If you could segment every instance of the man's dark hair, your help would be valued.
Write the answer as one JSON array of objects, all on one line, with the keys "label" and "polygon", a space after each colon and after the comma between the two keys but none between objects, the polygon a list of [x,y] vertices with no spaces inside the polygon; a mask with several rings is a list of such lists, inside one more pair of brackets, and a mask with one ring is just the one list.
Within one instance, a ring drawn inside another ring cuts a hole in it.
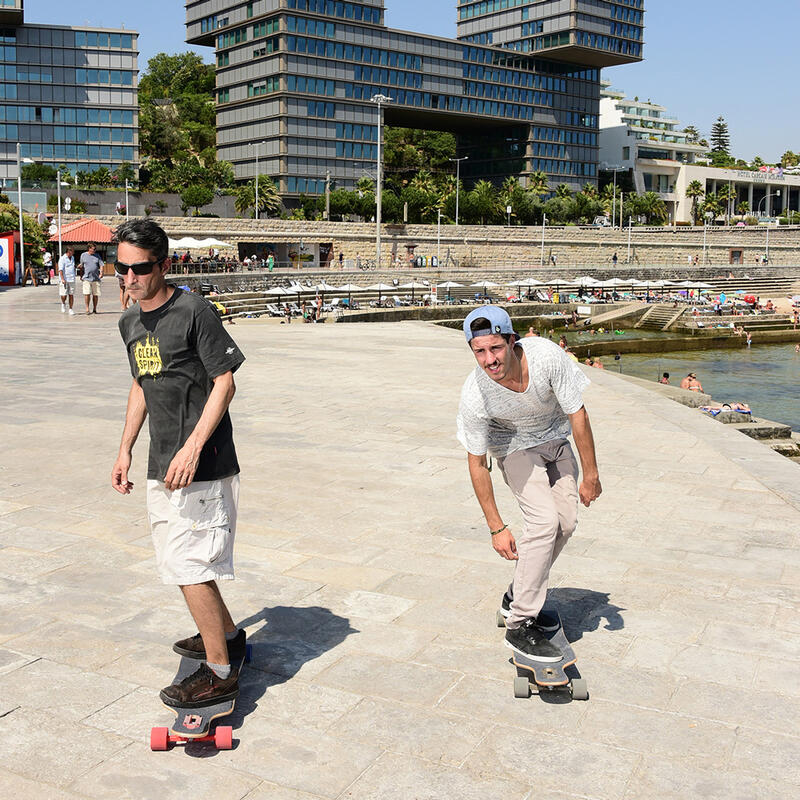
[{"label": "man's dark hair", "polygon": [[116,230],[115,235],[117,243],[128,243],[134,246],[149,251],[160,263],[169,256],[169,243],[168,236],[160,225],[153,221],[145,219],[135,219],[121,224]]},{"label": "man's dark hair", "polygon": [[[470,330],[473,335],[483,331],[487,331],[491,332],[492,324],[487,318],[479,317],[470,322]],[[503,333],[500,334],[507,344],[511,341],[513,334]]]}]

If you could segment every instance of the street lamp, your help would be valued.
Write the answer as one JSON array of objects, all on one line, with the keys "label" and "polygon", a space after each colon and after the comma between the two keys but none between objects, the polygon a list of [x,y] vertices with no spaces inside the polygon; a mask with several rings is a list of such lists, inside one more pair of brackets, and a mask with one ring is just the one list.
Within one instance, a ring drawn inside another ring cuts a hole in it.
[{"label": "street lamp", "polygon": [[[58,245],[59,261],[62,255],[61,210],[61,186],[69,187],[69,182],[61,182],[61,172],[59,168],[57,171],[57,184],[58,218]],[[126,203],[126,215],[127,213],[127,201]]]},{"label": "street lamp", "polygon": [[440,246],[441,225],[441,221],[442,213],[440,207],[437,211],[437,269],[441,263]]},{"label": "street lamp", "polygon": [[777,190],[774,192],[767,192],[760,202],[757,208],[757,215],[760,216],[761,210],[761,204],[765,202],[770,196],[775,196],[780,197],[781,193],[781,190]]},{"label": "street lamp", "polygon": [[382,203],[382,143],[383,111],[382,104],[392,102],[392,98],[382,94],[374,94],[369,101],[376,103],[378,107],[377,155],[376,224],[376,269],[381,269],[381,225]]},{"label": "street lamp", "polygon": [[607,162],[604,162],[604,169],[607,171],[613,171],[613,190],[612,213],[612,228],[616,228],[616,182],[617,172],[626,170],[626,168],[619,166],[610,167]]},{"label": "street lamp", "polygon": [[128,180],[126,177],[125,182],[125,210],[126,222],[129,218],[129,208],[128,189],[129,187]]},{"label": "street lamp", "polygon": [[259,187],[259,168],[258,164],[259,160],[259,150],[261,145],[266,143],[262,140],[261,142],[251,143],[256,149],[255,170],[255,219],[259,220],[259,195],[258,191]]},{"label": "street lamp", "polygon": [[21,277],[24,273],[25,268],[24,263],[24,237],[23,214],[21,184],[21,163],[35,163],[32,159],[28,158],[21,159],[20,144],[18,141],[16,147],[16,156],[18,176],[17,182],[18,184],[18,201],[19,223],[19,236],[20,240],[19,245],[19,257],[20,271],[18,275],[15,275],[15,280],[19,283]]},{"label": "street lamp", "polygon": [[545,236],[546,218],[546,214],[543,214],[542,231],[541,249],[540,264],[543,268],[544,262],[544,258]]},{"label": "street lamp", "polygon": [[460,162],[468,159],[468,156],[464,156],[459,158],[449,158],[449,161],[455,162],[457,166],[456,200],[455,219],[455,225],[459,225],[459,197],[460,175]]}]

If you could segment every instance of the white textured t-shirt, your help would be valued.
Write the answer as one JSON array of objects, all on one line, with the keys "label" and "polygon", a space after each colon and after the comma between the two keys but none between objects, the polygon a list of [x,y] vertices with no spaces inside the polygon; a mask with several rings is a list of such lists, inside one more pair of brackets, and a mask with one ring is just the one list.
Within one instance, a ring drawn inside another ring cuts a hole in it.
[{"label": "white textured t-shirt", "polygon": [[524,392],[515,392],[495,382],[478,365],[463,384],[457,420],[457,438],[470,454],[500,457],[557,439],[569,437],[571,430],[567,415],[577,412],[583,405],[582,394],[590,382],[574,361],[556,343],[537,337],[527,337],[518,342],[525,354],[528,366],[529,384]]}]

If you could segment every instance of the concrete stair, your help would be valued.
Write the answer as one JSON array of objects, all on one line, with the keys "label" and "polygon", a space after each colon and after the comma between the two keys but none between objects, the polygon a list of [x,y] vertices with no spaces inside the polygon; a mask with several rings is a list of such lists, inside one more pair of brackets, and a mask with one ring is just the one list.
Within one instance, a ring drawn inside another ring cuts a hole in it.
[{"label": "concrete stair", "polygon": [[666,330],[677,322],[687,309],[683,306],[676,310],[672,304],[653,304],[645,313],[635,326],[637,328],[641,328],[655,330]]}]

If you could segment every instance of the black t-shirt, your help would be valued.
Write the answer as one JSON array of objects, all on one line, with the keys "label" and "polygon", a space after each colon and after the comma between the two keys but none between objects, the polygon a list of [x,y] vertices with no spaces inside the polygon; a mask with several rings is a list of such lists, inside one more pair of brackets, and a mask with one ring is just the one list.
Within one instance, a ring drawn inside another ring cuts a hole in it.
[{"label": "black t-shirt", "polygon": [[[120,316],[119,329],[128,352],[132,374],[142,387],[149,417],[150,443],[148,478],[163,481],[171,461],[195,428],[213,386],[213,379],[228,371],[235,371],[244,360],[244,356],[226,331],[213,307],[202,297],[175,288],[167,302],[153,311],[145,312],[136,304]],[[239,472],[230,417],[227,411],[203,448],[194,481],[208,481],[229,477]]]}]

